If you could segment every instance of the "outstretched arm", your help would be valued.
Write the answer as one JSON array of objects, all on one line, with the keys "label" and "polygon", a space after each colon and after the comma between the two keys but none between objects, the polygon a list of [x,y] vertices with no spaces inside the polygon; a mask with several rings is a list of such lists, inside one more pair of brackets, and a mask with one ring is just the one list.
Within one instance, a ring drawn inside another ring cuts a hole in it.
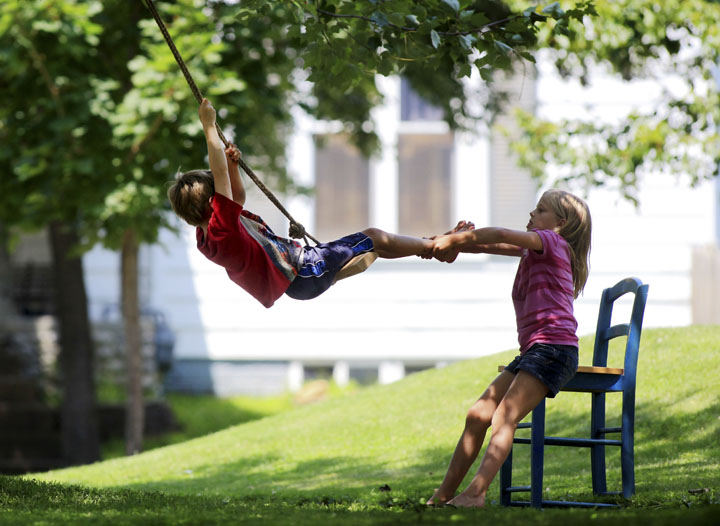
[{"label": "outstretched arm", "polygon": [[234,201],[243,206],[246,199],[246,194],[239,170],[238,165],[241,153],[235,145],[231,144],[228,148],[224,149],[229,171],[229,176],[233,201]]},{"label": "outstretched arm", "polygon": [[213,175],[215,192],[220,194],[232,200],[232,192],[227,160],[224,151],[224,146],[218,134],[216,127],[216,111],[207,99],[203,99],[199,109],[199,114],[207,144],[210,169]]},{"label": "outstretched arm", "polygon": [[522,254],[523,247],[521,247],[507,243],[495,243],[493,244],[480,244],[463,248],[461,252],[468,253],[482,253],[498,255],[513,256],[520,257]]},{"label": "outstretched arm", "polygon": [[433,256],[442,261],[453,262],[459,252],[485,253],[520,256],[523,248],[534,250],[543,250],[542,241],[536,233],[531,231],[527,232],[495,227],[487,227],[443,236],[436,239],[433,252]]}]

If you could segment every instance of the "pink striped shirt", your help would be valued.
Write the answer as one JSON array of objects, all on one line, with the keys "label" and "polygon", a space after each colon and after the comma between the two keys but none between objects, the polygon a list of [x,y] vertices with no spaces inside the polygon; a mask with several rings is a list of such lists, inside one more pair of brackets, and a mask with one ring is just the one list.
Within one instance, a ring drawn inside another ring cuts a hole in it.
[{"label": "pink striped shirt", "polygon": [[525,249],[521,258],[513,286],[512,297],[515,309],[520,352],[524,353],[535,343],[578,346],[578,339],[576,335],[577,323],[573,311],[574,290],[569,248],[565,239],[552,230],[536,230],[543,243],[542,253]]}]

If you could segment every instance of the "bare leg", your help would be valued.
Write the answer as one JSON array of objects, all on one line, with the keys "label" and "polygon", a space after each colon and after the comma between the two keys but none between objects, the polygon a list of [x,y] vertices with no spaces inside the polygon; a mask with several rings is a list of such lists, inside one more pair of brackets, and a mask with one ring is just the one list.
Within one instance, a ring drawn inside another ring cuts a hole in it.
[{"label": "bare leg", "polygon": [[374,251],[382,258],[391,259],[412,256],[418,256],[432,252],[433,243],[431,240],[388,233],[382,230],[375,228],[368,228],[362,232],[372,239],[374,246]]},{"label": "bare leg", "polygon": [[514,373],[502,372],[493,382],[468,412],[465,427],[454,452],[442,484],[435,491],[432,497],[427,501],[428,505],[444,504],[451,499],[476,458],[482,446],[486,432],[491,423],[493,414],[515,377]]},{"label": "bare leg", "polygon": [[467,488],[448,503],[452,505],[462,507],[480,507],[484,506],[487,489],[510,452],[515,431],[518,424],[547,394],[547,387],[539,380],[525,371],[519,371],[493,415],[492,420],[492,426],[493,430],[489,444],[477,473]]},{"label": "bare leg", "polygon": [[[412,256],[420,256],[430,259],[432,255],[432,241],[436,236],[428,238],[420,238],[389,233],[376,228],[369,228],[361,231],[373,240],[374,250],[380,258],[391,259]],[[475,225],[471,222],[460,220],[454,228],[444,234],[445,235],[467,230],[473,230]]]}]

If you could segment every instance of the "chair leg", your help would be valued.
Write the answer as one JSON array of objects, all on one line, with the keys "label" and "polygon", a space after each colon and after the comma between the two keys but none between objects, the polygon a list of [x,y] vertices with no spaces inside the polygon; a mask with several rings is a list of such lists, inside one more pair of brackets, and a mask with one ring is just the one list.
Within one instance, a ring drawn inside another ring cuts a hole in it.
[{"label": "chair leg", "polygon": [[625,393],[623,399],[622,425],[621,438],[622,442],[621,449],[622,489],[624,498],[629,499],[635,492],[634,463],[634,394]]},{"label": "chair leg", "polygon": [[[605,446],[601,445],[593,445],[591,448],[591,467],[593,492],[596,496],[607,492],[606,471]],[[591,438],[595,439],[604,438],[604,434],[600,430],[605,427],[605,393],[592,393],[591,416]]]},{"label": "chair leg", "polygon": [[544,398],[533,411],[532,416],[531,441],[531,505],[536,508],[542,508],[542,495],[544,460],[545,417],[545,400]]},{"label": "chair leg", "polygon": [[513,451],[512,447],[504,463],[502,464],[500,472],[500,502],[502,506],[511,506],[511,493],[508,489],[512,483],[512,455]]}]

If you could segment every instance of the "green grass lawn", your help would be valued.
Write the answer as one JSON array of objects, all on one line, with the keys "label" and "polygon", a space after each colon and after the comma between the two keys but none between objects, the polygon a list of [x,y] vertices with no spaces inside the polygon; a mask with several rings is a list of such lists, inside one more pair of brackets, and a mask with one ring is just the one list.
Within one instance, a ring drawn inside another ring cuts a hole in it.
[{"label": "green grass lawn", "polygon": [[[21,478],[1,478],[0,521],[21,518],[46,524],[94,522],[121,523],[200,524],[271,522],[299,524],[340,521],[360,524],[405,523],[509,523],[592,522],[596,524],[708,524],[720,522],[720,326],[645,330],[641,347],[636,418],[636,467],[637,495],[619,511],[506,509],[499,507],[497,482],[489,488],[490,504],[486,510],[425,509],[423,502],[440,482],[463,425],[465,412],[496,374],[497,365],[511,361],[513,351],[415,374],[395,384],[368,388],[245,423],[209,435],[126,458]],[[589,454],[585,448],[547,448],[544,484],[551,499],[591,499]],[[562,393],[548,404],[547,434],[587,436],[589,395]],[[530,480],[527,447],[516,446],[514,481]],[[609,489],[619,489],[619,452],[609,449]],[[590,364],[592,340],[582,339],[581,364]],[[609,396],[608,414],[619,413],[619,396]]]},{"label": "green grass lawn", "polygon": [[[260,419],[293,409],[295,406],[293,398],[290,394],[268,397],[237,396],[226,398],[220,398],[207,395],[197,396],[181,394],[171,394],[166,398],[181,429],[157,436],[146,437],[143,445],[145,451],[189,440],[232,426]],[[102,444],[102,458],[106,459],[125,456],[124,438],[116,438]]]}]

